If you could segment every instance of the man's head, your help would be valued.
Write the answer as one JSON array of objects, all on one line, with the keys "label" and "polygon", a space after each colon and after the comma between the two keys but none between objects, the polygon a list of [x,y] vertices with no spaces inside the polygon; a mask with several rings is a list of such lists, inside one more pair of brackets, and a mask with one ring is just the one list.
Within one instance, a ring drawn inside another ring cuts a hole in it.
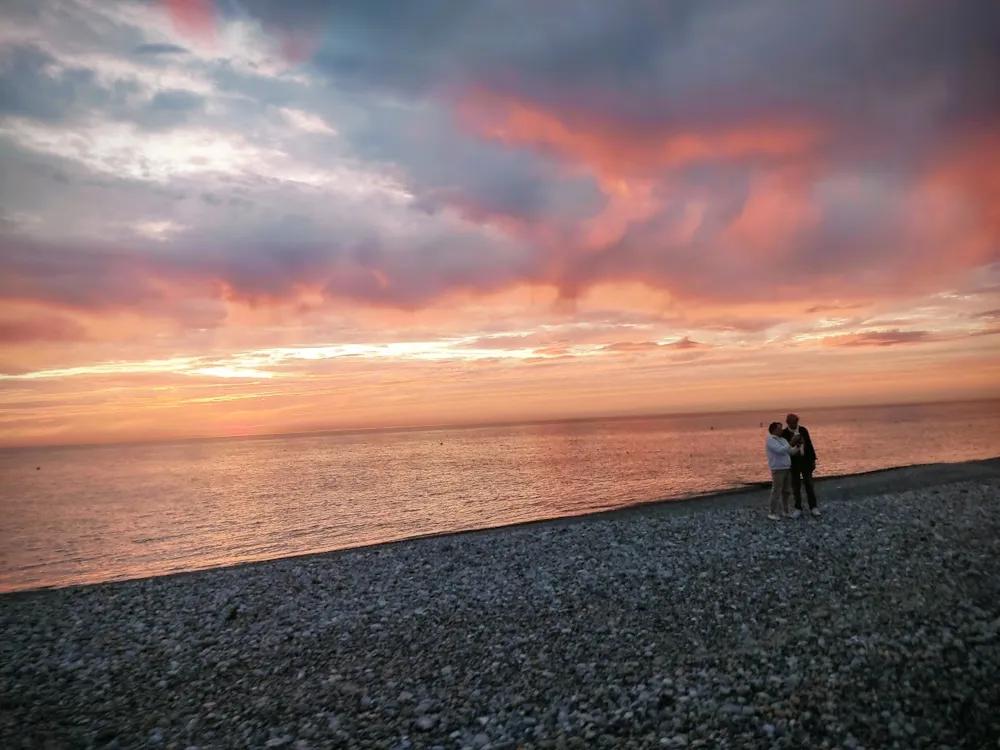
[{"label": "man's head", "polygon": [[780,435],[782,428],[782,424],[779,422],[771,422],[768,429],[769,434],[774,435]]},{"label": "man's head", "polygon": [[793,413],[789,413],[786,417],[786,422],[789,428],[794,430],[798,425],[799,419],[798,415]]}]

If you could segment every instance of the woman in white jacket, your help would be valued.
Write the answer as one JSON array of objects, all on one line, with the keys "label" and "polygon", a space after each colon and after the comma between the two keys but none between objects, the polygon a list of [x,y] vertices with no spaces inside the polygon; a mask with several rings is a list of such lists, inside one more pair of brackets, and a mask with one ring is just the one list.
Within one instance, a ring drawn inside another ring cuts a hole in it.
[{"label": "woman in white jacket", "polygon": [[769,467],[772,477],[772,486],[770,496],[768,519],[777,520],[783,516],[790,515],[791,481],[791,456],[800,454],[802,446],[792,446],[781,434],[783,426],[781,422],[772,422],[769,426],[765,444]]}]

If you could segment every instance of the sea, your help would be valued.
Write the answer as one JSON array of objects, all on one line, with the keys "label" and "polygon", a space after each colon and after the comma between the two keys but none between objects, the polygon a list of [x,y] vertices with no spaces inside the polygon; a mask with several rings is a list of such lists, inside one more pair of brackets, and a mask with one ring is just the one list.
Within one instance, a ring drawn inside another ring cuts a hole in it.
[{"label": "sea", "polygon": [[[93,446],[3,449],[0,457],[0,592],[137,578],[361,546],[445,532],[487,528],[601,511],[659,500],[675,500],[768,480],[764,446],[766,423],[781,417],[769,412],[732,413],[582,420],[501,426],[374,431]],[[819,457],[817,476],[834,476],[916,464],[1000,457],[1000,401],[921,405],[815,409],[801,412],[802,423],[810,429]]]}]

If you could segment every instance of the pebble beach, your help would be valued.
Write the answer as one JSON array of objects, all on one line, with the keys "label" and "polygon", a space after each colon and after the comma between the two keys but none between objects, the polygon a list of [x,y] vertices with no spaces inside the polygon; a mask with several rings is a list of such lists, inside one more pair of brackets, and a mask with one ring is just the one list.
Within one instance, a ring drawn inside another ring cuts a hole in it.
[{"label": "pebble beach", "polygon": [[0,596],[0,748],[164,748],[175,750],[238,748],[427,748],[493,750],[527,748],[1000,748],[1000,459],[962,464],[917,467],[819,482],[822,517],[767,521],[766,491],[759,489],[596,515],[164,577]]}]

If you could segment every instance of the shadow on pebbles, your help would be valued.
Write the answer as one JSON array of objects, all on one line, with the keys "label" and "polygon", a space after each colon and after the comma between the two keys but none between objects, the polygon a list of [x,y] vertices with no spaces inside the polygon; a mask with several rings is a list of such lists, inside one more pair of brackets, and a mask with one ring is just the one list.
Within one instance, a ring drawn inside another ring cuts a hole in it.
[{"label": "shadow on pebbles", "polygon": [[826,503],[824,517],[768,522],[762,509],[736,508],[703,513],[645,514],[558,526],[525,527],[493,534],[434,538],[346,553],[278,561],[170,577],[0,597],[0,748],[393,748],[499,749],[528,748],[1000,748],[1000,479]]}]

